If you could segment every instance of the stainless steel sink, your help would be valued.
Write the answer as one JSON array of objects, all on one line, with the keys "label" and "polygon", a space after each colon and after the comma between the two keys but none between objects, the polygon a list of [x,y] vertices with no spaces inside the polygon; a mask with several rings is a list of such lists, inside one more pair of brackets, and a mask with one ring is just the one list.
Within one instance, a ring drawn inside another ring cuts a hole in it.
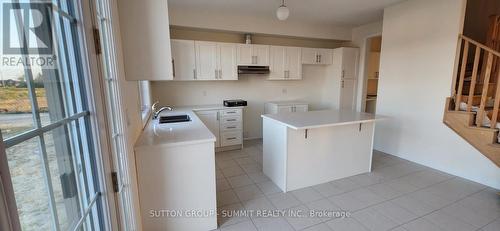
[{"label": "stainless steel sink", "polygon": [[159,118],[159,122],[160,124],[167,123],[174,123],[183,122],[187,122],[191,121],[191,117],[190,119],[189,115],[173,115],[171,116],[160,116]]}]

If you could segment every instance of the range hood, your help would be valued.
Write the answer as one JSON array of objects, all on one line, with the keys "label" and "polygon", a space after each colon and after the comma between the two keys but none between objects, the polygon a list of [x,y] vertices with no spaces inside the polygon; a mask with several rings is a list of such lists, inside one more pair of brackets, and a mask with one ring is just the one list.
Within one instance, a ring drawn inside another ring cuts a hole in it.
[{"label": "range hood", "polygon": [[268,74],[270,73],[269,66],[238,66],[238,74]]}]

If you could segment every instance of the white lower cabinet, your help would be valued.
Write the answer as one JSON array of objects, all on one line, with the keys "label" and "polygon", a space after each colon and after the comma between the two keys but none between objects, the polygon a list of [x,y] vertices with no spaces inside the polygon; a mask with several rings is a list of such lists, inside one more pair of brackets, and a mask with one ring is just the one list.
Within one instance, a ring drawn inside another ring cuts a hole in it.
[{"label": "white lower cabinet", "polygon": [[241,145],[243,140],[242,129],[242,108],[231,108],[233,109],[211,110],[204,110],[196,111],[196,113],[200,119],[207,127],[216,137],[216,141],[215,148],[222,148],[230,146]]},{"label": "white lower cabinet", "polygon": [[276,101],[274,102],[267,102],[265,105],[265,114],[274,114],[290,112],[304,112],[308,111],[308,104],[302,102],[288,101]]},{"label": "white lower cabinet", "polygon": [[211,132],[216,136],[216,140],[215,147],[219,147],[220,145],[219,132],[220,127],[219,124],[219,118],[220,118],[218,110],[208,110],[206,111],[200,111],[196,112],[196,113],[200,119]]}]

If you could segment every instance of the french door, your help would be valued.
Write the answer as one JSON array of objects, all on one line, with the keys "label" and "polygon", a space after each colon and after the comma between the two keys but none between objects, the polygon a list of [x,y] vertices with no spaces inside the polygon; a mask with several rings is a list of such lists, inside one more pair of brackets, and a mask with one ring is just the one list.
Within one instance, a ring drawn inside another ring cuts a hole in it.
[{"label": "french door", "polygon": [[[93,78],[90,74],[86,38],[81,1],[54,0],[50,1],[3,1],[2,12],[8,12],[3,19],[3,26],[10,30],[3,30],[3,39],[8,38],[15,51],[3,49],[4,55],[48,61],[52,57],[53,63],[49,65],[39,63],[23,62],[8,66],[2,66],[0,93],[0,180],[0,196],[6,203],[0,205],[0,212],[8,211],[9,230],[110,230],[112,222],[110,216],[113,206],[107,199],[106,161],[103,157],[103,144],[100,140],[100,131],[96,117],[99,113],[94,102],[96,93],[92,88]],[[47,56],[46,50],[54,52]]]}]

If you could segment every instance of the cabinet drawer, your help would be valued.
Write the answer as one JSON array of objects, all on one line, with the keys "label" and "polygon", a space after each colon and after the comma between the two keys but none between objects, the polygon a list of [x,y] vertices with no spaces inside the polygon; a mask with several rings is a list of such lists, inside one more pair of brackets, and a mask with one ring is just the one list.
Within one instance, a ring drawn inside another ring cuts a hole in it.
[{"label": "cabinet drawer", "polygon": [[230,116],[241,115],[242,110],[240,109],[223,109],[225,110],[221,110],[222,117],[223,116]]},{"label": "cabinet drawer", "polygon": [[221,123],[220,126],[220,130],[223,131],[228,131],[239,130],[243,129],[240,127],[242,127],[240,122],[229,122],[227,123]]},{"label": "cabinet drawer", "polygon": [[238,131],[226,132],[222,132],[221,135],[221,146],[228,146],[242,144],[242,133],[239,129]]},{"label": "cabinet drawer", "polygon": [[222,123],[228,123],[241,122],[241,116],[223,116],[222,115],[220,123],[221,122]]}]

